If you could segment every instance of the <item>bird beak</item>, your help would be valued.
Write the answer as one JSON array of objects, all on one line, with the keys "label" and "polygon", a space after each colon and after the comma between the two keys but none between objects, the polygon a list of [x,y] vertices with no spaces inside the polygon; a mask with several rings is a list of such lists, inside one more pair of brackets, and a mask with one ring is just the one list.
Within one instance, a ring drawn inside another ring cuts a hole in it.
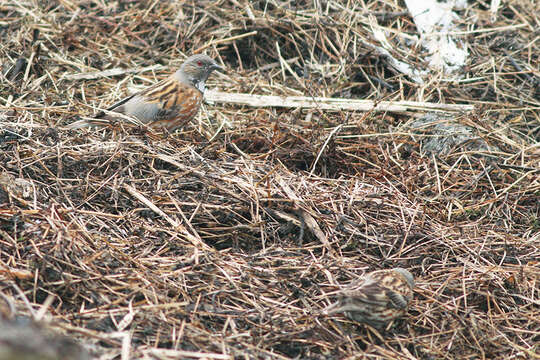
[{"label": "bird beak", "polygon": [[216,70],[222,72],[222,73],[225,72],[223,67],[220,66],[216,64],[214,64],[210,66],[210,70],[212,71]]}]

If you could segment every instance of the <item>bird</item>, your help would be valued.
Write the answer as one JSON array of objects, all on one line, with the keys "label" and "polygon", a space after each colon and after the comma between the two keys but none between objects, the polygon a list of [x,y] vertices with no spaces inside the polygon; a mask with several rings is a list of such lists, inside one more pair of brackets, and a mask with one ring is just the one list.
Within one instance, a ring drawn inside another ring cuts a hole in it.
[{"label": "bird", "polygon": [[99,113],[95,116],[95,120],[87,119],[74,122],[67,126],[71,129],[76,129],[106,125],[111,120],[124,120],[125,117],[114,115],[117,113],[133,117],[142,123],[154,128],[163,128],[171,132],[181,127],[192,119],[197,113],[201,105],[205,88],[205,83],[213,71],[223,69],[212,58],[203,54],[197,54],[188,57],[178,70],[166,79],[121,100],[111,106],[104,112]]},{"label": "bird", "polygon": [[366,274],[353,282],[340,291],[338,301],[323,310],[323,314],[328,315],[342,313],[351,320],[369,325],[379,330],[386,328],[394,320],[402,316],[407,312],[410,303],[413,297],[413,289],[415,284],[413,275],[407,270],[402,268],[395,268],[393,269],[376,271]]}]

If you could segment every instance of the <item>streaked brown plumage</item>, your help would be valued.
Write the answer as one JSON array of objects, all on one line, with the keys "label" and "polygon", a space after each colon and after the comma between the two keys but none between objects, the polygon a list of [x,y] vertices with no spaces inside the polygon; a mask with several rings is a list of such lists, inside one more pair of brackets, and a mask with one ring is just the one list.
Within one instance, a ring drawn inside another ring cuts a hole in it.
[{"label": "streaked brown plumage", "polygon": [[339,300],[325,309],[324,313],[328,315],[339,313],[344,313],[345,316],[352,320],[370,325],[378,329],[382,329],[395,319],[402,316],[407,312],[409,304],[413,297],[414,279],[413,275],[407,270],[400,268],[395,269],[374,271],[363,276],[349,285],[341,291]]},{"label": "streaked brown plumage", "polygon": [[[207,56],[198,54],[190,57],[182,64],[180,69],[168,78],[149,87],[140,92],[127,97],[108,108],[107,111],[114,112],[130,116],[151,127],[164,128],[171,132],[187,123],[196,115],[202,102],[205,88],[205,82],[213,71],[221,68],[214,60]],[[96,117],[106,121],[81,120],[67,126],[72,129],[104,125],[109,120],[123,120],[123,118],[110,113],[100,113]]]}]

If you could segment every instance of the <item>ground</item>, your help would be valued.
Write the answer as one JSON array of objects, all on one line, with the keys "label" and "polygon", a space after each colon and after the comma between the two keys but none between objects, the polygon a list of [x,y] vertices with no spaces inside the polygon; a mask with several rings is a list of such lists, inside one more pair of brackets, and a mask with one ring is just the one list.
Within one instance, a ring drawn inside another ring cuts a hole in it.
[{"label": "ground", "polygon": [[[470,54],[460,82],[435,74],[422,86],[396,70],[373,47],[372,19],[385,28],[395,57],[424,70],[426,53],[405,41],[418,33],[401,1],[342,1],[56,1],[18,0],[0,4],[0,239],[0,293],[17,309],[1,311],[3,317],[32,316],[44,309],[40,323],[81,343],[96,358],[192,358],[332,359],[345,358],[396,359],[526,359],[539,358],[540,328],[540,88],[538,27],[540,8],[534,0],[503,1],[494,20],[486,2],[473,2],[455,13]],[[138,126],[70,130],[65,126],[169,75],[190,55],[203,51],[227,69],[212,76],[206,87],[223,92],[289,96],[295,95],[474,105],[474,111],[442,114],[341,111],[253,107],[218,102],[206,104],[194,121],[173,134]],[[337,291],[364,272],[400,266],[412,272],[417,284],[408,314],[381,333],[340,316],[323,316],[320,311],[335,300]]]}]

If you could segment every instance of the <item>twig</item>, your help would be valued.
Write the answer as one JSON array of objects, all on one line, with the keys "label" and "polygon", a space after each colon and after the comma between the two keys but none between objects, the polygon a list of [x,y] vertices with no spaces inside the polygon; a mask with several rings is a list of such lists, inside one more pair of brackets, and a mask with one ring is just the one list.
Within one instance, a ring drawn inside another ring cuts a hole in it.
[{"label": "twig", "polygon": [[339,98],[332,98],[297,96],[292,96],[284,97],[268,95],[257,95],[241,93],[228,93],[209,90],[205,92],[205,98],[210,101],[251,106],[256,107],[275,107],[315,109],[339,111],[362,111],[395,112],[399,113],[415,111],[467,112],[474,110],[474,105],[448,104],[441,104],[425,102],[401,101],[392,102],[390,101],[378,101],[362,100]]},{"label": "twig", "polygon": [[124,184],[123,186],[126,191],[131,195],[140,201],[147,206],[153,211],[162,217],[171,225],[176,229],[183,233],[194,245],[202,246],[205,250],[214,250],[199,239],[188,232],[186,228],[178,222],[171,218],[154,204],[142,194],[128,184]]}]

